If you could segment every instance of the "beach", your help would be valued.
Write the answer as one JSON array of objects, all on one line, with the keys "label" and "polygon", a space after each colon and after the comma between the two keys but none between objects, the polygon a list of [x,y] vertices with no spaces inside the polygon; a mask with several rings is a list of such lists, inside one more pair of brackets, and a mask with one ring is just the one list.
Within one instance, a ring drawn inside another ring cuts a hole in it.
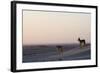
[{"label": "beach", "polygon": [[[58,51],[56,45],[24,45],[23,48],[23,61],[22,59],[23,63],[36,62],[41,62],[56,61],[62,61],[77,60],[84,60],[91,59],[91,45],[90,44],[86,44],[84,47],[80,48],[81,47],[77,44],[62,44],[63,48],[63,54],[64,55],[60,56]],[[61,60],[58,59],[61,58]]]}]

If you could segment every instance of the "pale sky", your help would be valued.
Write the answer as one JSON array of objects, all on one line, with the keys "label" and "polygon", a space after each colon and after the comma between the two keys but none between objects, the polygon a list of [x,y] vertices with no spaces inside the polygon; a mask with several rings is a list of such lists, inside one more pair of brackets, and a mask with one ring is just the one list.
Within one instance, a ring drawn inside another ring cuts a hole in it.
[{"label": "pale sky", "polygon": [[23,44],[26,45],[38,45],[55,44],[66,44],[73,43],[77,43],[79,42],[77,40],[79,36],[81,39],[85,39],[87,43],[90,43],[91,35],[91,14],[87,13],[78,13],[62,12],[52,12],[48,11],[50,12],[40,11],[23,11]]}]

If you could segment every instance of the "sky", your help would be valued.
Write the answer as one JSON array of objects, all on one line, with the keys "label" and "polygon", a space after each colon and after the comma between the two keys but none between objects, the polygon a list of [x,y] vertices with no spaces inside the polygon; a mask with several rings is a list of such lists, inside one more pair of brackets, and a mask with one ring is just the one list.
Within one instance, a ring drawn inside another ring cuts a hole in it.
[{"label": "sky", "polygon": [[90,38],[91,40],[91,14],[89,13],[83,13],[67,12],[60,12],[44,11],[32,11],[24,10],[23,13],[23,45],[38,45],[55,44],[65,44],[78,43],[78,37],[80,37],[80,39],[85,39],[87,43],[90,43],[91,42]]}]

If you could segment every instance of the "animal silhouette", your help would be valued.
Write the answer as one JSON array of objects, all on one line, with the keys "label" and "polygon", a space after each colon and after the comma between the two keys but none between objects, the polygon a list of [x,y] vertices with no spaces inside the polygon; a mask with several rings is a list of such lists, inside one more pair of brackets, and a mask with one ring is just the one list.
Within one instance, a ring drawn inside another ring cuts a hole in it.
[{"label": "animal silhouette", "polygon": [[59,54],[59,60],[62,60],[63,52],[63,46],[58,45],[57,47],[56,45],[57,49],[57,50]]},{"label": "animal silhouette", "polygon": [[82,39],[78,38],[78,40],[80,44],[80,46],[81,48],[85,46],[86,44],[85,39]]}]

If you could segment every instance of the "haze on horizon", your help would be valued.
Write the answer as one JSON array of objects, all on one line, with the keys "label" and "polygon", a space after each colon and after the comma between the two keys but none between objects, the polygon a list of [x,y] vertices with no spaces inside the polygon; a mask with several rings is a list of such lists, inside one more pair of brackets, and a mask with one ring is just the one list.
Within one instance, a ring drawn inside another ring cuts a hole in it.
[{"label": "haze on horizon", "polygon": [[90,38],[91,40],[91,14],[89,13],[75,13],[65,12],[67,13],[63,12],[52,12],[36,11],[25,11],[24,9],[23,14],[23,45],[38,45],[55,44],[65,44],[74,43],[78,43],[77,39],[78,39],[79,36],[81,39],[85,39],[87,44],[91,42]]}]

